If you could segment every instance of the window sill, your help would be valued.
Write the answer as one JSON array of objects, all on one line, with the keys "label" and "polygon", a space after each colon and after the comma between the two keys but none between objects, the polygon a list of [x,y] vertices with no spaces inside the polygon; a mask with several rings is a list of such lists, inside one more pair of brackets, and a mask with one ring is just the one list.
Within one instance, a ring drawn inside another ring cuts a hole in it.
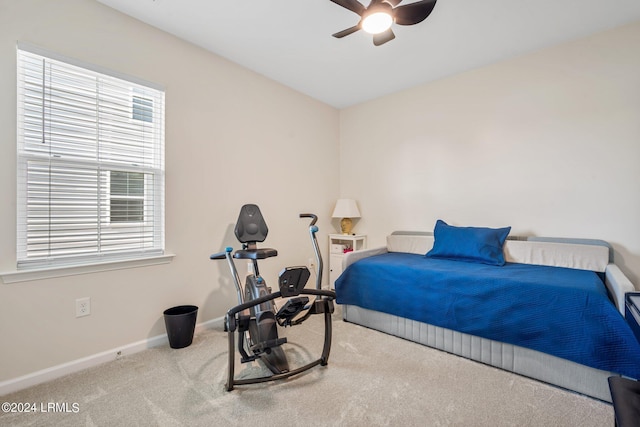
[{"label": "window sill", "polygon": [[6,284],[61,277],[124,269],[164,264],[170,263],[176,255],[172,254],[165,254],[150,257],[127,260],[112,261],[78,266],[68,266],[42,269],[26,270],[4,272],[0,273],[0,279]]}]

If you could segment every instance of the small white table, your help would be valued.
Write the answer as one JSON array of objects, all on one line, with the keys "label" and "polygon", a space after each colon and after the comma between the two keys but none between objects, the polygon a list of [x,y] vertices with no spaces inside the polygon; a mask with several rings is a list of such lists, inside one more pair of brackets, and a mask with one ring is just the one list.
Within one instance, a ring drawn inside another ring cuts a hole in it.
[{"label": "small white table", "polygon": [[331,289],[335,289],[335,280],[342,274],[342,263],[345,255],[345,251],[358,251],[366,248],[366,235],[356,234],[349,235],[341,234],[329,234],[329,284]]}]

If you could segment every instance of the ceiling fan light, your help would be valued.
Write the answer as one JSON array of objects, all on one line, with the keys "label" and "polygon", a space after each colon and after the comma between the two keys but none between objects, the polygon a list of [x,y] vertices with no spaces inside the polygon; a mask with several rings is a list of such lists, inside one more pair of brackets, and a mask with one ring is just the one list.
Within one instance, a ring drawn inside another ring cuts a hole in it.
[{"label": "ceiling fan light", "polygon": [[391,27],[393,21],[392,17],[389,13],[385,12],[376,12],[369,14],[363,19],[362,24],[362,29],[366,32],[372,34],[377,34],[381,33],[385,31]]}]

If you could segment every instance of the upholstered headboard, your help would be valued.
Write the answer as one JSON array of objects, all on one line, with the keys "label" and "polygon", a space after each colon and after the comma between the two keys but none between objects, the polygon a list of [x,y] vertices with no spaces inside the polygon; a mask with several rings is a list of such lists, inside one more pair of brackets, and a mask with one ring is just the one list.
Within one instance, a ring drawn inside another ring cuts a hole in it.
[{"label": "upholstered headboard", "polygon": [[[600,240],[508,236],[504,246],[505,261],[509,262],[570,268],[594,271],[604,273],[611,258],[611,249],[608,243]],[[387,237],[387,250],[391,252],[404,252],[420,254],[424,254],[432,248],[434,241],[433,232],[426,232],[396,231]]]}]

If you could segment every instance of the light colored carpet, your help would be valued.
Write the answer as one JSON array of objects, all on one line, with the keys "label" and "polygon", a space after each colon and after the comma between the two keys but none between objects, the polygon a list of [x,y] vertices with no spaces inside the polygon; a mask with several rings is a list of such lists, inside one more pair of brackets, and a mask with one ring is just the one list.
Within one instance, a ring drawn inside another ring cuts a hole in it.
[{"label": "light colored carpet", "polygon": [[[342,321],[338,309],[334,316],[333,344],[328,366],[318,367],[285,381],[241,386],[228,393],[224,388],[227,370],[227,335],[221,330],[208,330],[195,336],[192,346],[182,349],[171,349],[168,345],[151,349],[0,398],[2,402],[68,403],[71,410],[77,404],[78,413],[0,413],[0,426],[123,426],[146,425],[173,426],[284,426],[289,425],[336,426],[608,426],[614,423],[612,405],[507,372]],[[286,329],[283,335],[291,341],[285,347],[292,368],[319,357],[323,339],[322,316],[313,316],[302,325]],[[241,365],[237,362],[236,377],[263,374],[263,369],[256,363]]]}]

